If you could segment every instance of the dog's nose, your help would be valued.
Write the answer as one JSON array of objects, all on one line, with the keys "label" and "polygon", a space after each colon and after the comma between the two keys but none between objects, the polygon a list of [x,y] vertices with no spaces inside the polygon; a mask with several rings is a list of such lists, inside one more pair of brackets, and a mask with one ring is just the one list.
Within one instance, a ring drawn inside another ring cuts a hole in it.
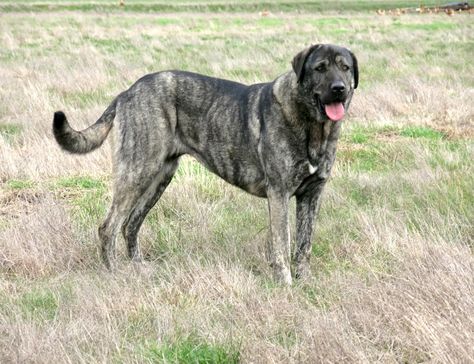
[{"label": "dog's nose", "polygon": [[345,90],[345,86],[343,82],[341,81],[337,81],[331,84],[331,91],[335,94],[339,94],[344,92]]}]

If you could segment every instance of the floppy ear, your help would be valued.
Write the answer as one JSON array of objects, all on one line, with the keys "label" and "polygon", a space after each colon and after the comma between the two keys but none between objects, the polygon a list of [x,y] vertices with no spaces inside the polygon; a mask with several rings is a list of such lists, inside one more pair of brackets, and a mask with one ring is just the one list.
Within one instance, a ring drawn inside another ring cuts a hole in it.
[{"label": "floppy ear", "polygon": [[296,74],[298,83],[302,81],[304,74],[304,65],[306,61],[306,60],[313,50],[319,47],[321,45],[317,44],[319,45],[312,45],[308,47],[299,53],[293,58],[292,62],[292,66],[295,73]]},{"label": "floppy ear", "polygon": [[357,59],[353,53],[351,51],[350,54],[352,58],[353,64],[354,82],[354,89],[356,89],[358,85],[359,81],[359,76],[358,63]]}]

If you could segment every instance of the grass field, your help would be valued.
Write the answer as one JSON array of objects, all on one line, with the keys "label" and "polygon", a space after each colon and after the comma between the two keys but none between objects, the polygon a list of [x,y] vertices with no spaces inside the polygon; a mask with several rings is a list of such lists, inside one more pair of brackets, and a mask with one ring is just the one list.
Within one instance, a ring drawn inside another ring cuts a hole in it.
[{"label": "grass field", "polygon": [[[0,363],[230,363],[401,362],[466,363],[474,361],[474,79],[474,23],[472,14],[410,14],[399,16],[378,16],[374,10],[416,3],[408,1],[275,1],[256,6],[252,1],[128,1],[120,8],[117,1],[54,1],[0,1]],[[246,194],[215,177],[191,158],[184,158],[172,184],[144,223],[140,237],[147,262],[136,267],[128,262],[120,239],[119,270],[113,274],[106,271],[100,262],[96,232],[110,201],[110,142],[97,151],[82,157],[63,154],[51,137],[52,112],[63,109],[76,129],[94,122],[113,98],[145,73],[167,69],[183,69],[248,83],[269,81],[290,69],[292,56],[309,44],[321,42],[349,46],[359,59],[360,83],[344,125],[336,162],[315,229],[311,278],[288,288],[273,284],[264,248],[268,227],[266,201]]]}]

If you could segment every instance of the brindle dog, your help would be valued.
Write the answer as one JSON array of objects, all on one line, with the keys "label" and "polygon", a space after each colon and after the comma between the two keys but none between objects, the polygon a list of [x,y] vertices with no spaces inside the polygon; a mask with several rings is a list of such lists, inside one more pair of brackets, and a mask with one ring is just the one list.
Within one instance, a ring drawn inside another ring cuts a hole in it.
[{"label": "brindle dog", "polygon": [[268,198],[271,231],[270,254],[275,277],[280,282],[291,285],[292,279],[290,268],[289,199],[294,195],[297,201],[296,246],[294,257],[296,277],[308,274],[313,224],[321,203],[321,195],[335,158],[336,146],[341,126],[341,120],[348,108],[354,91],[358,84],[358,67],[356,57],[348,49],[332,45],[312,45],[295,56],[292,62],[293,70],[268,83],[247,85],[183,71],[167,71],[146,75],[115,99],[95,124],[82,131],[75,131],[69,125],[63,112],[55,112],[53,124],[54,136],[61,147],[70,153],[87,153],[99,147],[111,131],[114,137],[114,188],[113,200],[104,223],[99,228],[103,259],[107,267],[112,268],[115,255],[115,242],[120,229],[126,241],[130,258],[141,260],[137,236],[145,217],[158,200],[170,182],[176,170],[180,156],[190,154],[223,179],[254,195]]}]

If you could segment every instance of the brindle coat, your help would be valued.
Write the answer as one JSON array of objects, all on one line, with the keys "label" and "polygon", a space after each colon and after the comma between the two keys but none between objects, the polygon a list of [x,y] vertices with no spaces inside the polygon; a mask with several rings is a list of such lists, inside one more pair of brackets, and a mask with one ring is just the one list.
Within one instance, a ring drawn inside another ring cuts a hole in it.
[{"label": "brindle coat", "polygon": [[[313,45],[295,56],[292,63],[294,69],[271,82],[247,86],[239,83],[181,71],[168,71],[146,75],[115,99],[95,124],[82,131],[71,129],[63,112],[55,112],[53,124],[54,136],[62,148],[73,153],[86,153],[99,147],[111,131],[114,138],[114,189],[113,200],[105,220],[99,229],[104,263],[110,268],[115,257],[115,241],[120,229],[126,241],[130,258],[140,260],[137,235],[144,218],[160,197],[175,173],[180,155],[190,154],[223,179],[254,195],[268,198],[271,231],[270,252],[275,278],[282,283],[291,284],[289,218],[288,211],[289,199],[295,195],[297,203],[296,249],[294,255],[296,277],[308,274],[313,222],[321,202],[321,195],[334,161],[341,122],[330,121],[324,110],[324,105],[336,101],[343,101],[346,111],[358,82],[357,60],[351,52],[344,48],[331,45]],[[339,86],[336,93],[334,84]]]}]

